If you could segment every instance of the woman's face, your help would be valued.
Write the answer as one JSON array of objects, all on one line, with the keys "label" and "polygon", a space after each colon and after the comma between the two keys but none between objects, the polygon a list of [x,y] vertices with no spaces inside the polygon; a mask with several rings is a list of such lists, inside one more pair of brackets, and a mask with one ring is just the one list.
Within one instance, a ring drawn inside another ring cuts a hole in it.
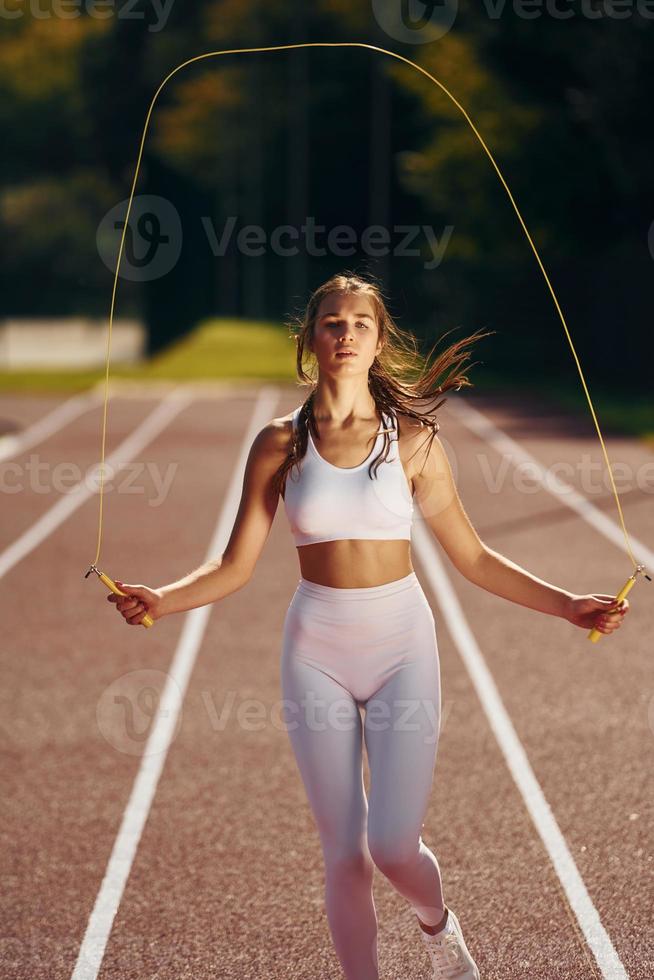
[{"label": "woman's face", "polygon": [[[373,304],[366,296],[348,293],[331,293],[323,299],[319,307],[314,325],[313,342],[308,344],[318,360],[320,372],[338,377],[351,377],[358,374],[366,375],[381,347]],[[351,351],[349,355],[338,355],[345,351]]]}]

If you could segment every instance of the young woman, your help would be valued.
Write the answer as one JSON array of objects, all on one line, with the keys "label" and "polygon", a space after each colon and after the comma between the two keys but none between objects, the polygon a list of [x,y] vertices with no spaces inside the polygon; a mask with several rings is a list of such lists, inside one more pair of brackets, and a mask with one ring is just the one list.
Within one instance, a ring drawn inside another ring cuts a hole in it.
[{"label": "young woman", "polygon": [[[576,595],[542,581],[488,547],[479,538],[458,497],[448,460],[438,437],[434,411],[419,404],[470,383],[460,369],[467,345],[485,335],[478,333],[449,347],[429,369],[418,354],[415,338],[395,325],[375,284],[353,274],[335,275],[313,293],[296,337],[299,381],[312,387],[305,403],[287,416],[270,421],[255,438],[250,451],[239,510],[225,554],[179,581],[156,589],[118,583],[129,597],[108,596],[130,625],[138,625],[147,610],[153,619],[213,602],[246,585],[264,546],[281,494],[299,555],[301,579],[285,616],[282,644],[281,673],[287,729],[320,837],[324,859],[326,913],[336,951],[347,980],[378,980],[376,911],[372,891],[374,864],[413,908],[437,979],[479,980],[479,971],[465,944],[458,918],[445,904],[438,861],[421,837],[434,772],[441,711],[439,658],[434,617],[411,564],[410,540],[414,501],[456,568],[476,585],[519,604],[565,619],[586,631],[595,626],[607,635],[619,627],[629,604],[605,595]],[[364,792],[362,757],[364,740],[370,768],[370,798]],[[317,367],[316,383],[302,368],[307,350]],[[408,377],[416,366],[421,369],[413,382]]]}]

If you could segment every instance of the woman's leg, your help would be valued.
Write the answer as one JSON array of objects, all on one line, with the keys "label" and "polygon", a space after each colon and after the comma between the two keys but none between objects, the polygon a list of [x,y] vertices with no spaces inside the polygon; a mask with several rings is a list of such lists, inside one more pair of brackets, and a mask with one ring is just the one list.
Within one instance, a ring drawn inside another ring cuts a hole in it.
[{"label": "woman's leg", "polygon": [[292,653],[292,631],[287,631],[282,669],[285,723],[320,836],[325,866],[325,896],[328,921],[335,948],[347,980],[378,980],[377,955],[377,917],[372,893],[373,865],[366,841],[367,803],[363,781],[361,717],[355,699],[345,688],[317,667],[306,663]]},{"label": "woman's leg", "polygon": [[373,860],[379,869],[410,903],[421,921],[430,927],[441,922],[445,913],[441,874],[436,857],[421,839],[421,831],[430,796],[440,728],[441,705],[439,660],[433,617],[425,602],[424,610],[410,611],[414,617],[411,654],[402,657],[394,673],[367,702],[364,730],[370,769],[370,790],[368,828],[368,843]]}]

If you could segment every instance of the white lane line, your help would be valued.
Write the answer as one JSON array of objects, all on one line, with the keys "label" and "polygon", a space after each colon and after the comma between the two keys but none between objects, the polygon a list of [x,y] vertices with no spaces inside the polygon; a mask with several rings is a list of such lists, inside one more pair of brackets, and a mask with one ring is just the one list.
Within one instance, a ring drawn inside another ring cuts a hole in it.
[{"label": "white lane line", "polygon": [[89,391],[72,397],[57,407],[23,431],[18,434],[8,434],[0,438],[0,463],[29,449],[43,441],[78,417],[96,406],[101,401],[101,393],[99,389],[94,388]]},{"label": "white lane line", "polygon": [[[99,464],[88,474],[86,479],[75,485],[18,538],[0,554],[0,578],[8,572],[21,560],[33,551],[91,496],[98,493],[100,468]],[[106,473],[116,472],[127,464],[148,445],[193,398],[191,394],[180,388],[169,394],[105,461],[105,483],[110,477]]]},{"label": "white lane line", "polygon": [[[526,467],[529,475],[560,502],[574,511],[625,553],[625,542],[621,526],[602,512],[572,486],[559,478],[479,411],[467,404],[460,397],[447,402],[457,420],[481,439],[493,446],[500,455],[505,457],[516,467]],[[654,552],[630,533],[629,537],[633,552],[639,562],[645,565],[648,571],[654,568]]]},{"label": "white lane line", "polygon": [[547,851],[570,904],[605,980],[628,980],[628,976],[603,926],[550,807],[538,782],[485,661],[438,554],[432,537],[423,520],[419,519],[413,524],[413,544],[447,627],[467,670],[492,730],[527,809]]},{"label": "white lane line", "polygon": [[[213,605],[209,604],[190,610],[186,615],[183,628],[141,761],[139,769],[92,913],[83,940],[71,980],[95,980],[99,972],[110,933],[166,758],[188,683]],[[243,440],[240,456],[232,468],[232,477],[205,560],[220,556],[225,550],[238,509],[247,459],[252,442],[260,428],[269,420],[278,401],[279,392],[273,387],[260,389],[252,418]]]}]

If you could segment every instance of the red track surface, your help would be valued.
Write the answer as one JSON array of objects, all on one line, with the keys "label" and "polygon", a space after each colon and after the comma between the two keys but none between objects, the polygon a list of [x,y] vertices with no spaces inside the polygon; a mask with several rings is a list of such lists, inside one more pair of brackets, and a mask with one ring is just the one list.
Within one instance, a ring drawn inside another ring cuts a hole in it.
[{"label": "red track surface", "polygon": [[[342,977],[324,915],[322,858],[319,841],[279,711],[279,659],[282,622],[300,572],[281,501],[270,537],[249,586],[214,606],[189,683],[179,721],[97,975],[104,980],[119,978],[329,980]],[[3,884],[0,976],[20,980],[63,980],[71,976],[140,764],[151,701],[136,701],[144,676],[154,685],[171,664],[185,616],[163,620],[150,630],[125,625],[96,577],[82,578],[95,552],[98,498],[94,496],[4,576],[2,595]],[[632,980],[654,978],[652,821],[654,584],[640,579],[630,595],[632,610],[616,635],[591,645],[584,631],[494,596],[464,580],[441,552],[445,569],[542,789],[615,951]],[[602,976],[569,910],[553,866],[508,769],[418,556],[413,563],[435,614],[441,661],[444,713],[432,797],[422,836],[440,860],[447,903],[455,910],[484,980],[565,980]],[[115,578],[157,586],[175,580],[203,562],[255,406],[256,390],[194,400],[138,457],[163,474],[177,463],[171,486],[160,505],[147,472],[136,477],[129,492],[107,492],[101,568]],[[500,457],[457,420],[445,403],[441,431],[467,512],[485,543],[547,581],[576,592],[615,593],[632,569],[626,554],[545,491],[522,492],[509,467],[497,493],[483,475],[500,473]],[[85,471],[97,463],[102,409],[99,405],[24,454],[0,464],[0,472],[24,483],[20,493],[4,493],[0,549],[5,549],[61,497],[57,490],[36,491],[24,466],[31,455],[50,465],[40,480],[46,488],[55,465],[68,460]],[[591,419],[573,422],[538,406],[473,394],[465,397],[546,466],[558,461],[603,460]],[[375,897],[379,919],[380,972],[384,980],[416,980],[430,975],[414,919],[404,900],[376,870]],[[641,487],[620,495],[628,530],[651,548],[654,541],[654,455],[643,443],[625,438],[607,438],[609,457],[640,473]],[[115,397],[110,404],[107,456],[157,403],[146,395],[141,399]],[[26,425],[51,411],[57,399],[3,397],[1,415]],[[153,672],[124,681],[135,702],[113,702],[111,684],[133,671]],[[281,387],[274,415],[285,414],[301,400],[299,388]],[[611,520],[618,520],[610,489],[588,496]],[[102,734],[108,717],[113,719],[113,736]]]}]

